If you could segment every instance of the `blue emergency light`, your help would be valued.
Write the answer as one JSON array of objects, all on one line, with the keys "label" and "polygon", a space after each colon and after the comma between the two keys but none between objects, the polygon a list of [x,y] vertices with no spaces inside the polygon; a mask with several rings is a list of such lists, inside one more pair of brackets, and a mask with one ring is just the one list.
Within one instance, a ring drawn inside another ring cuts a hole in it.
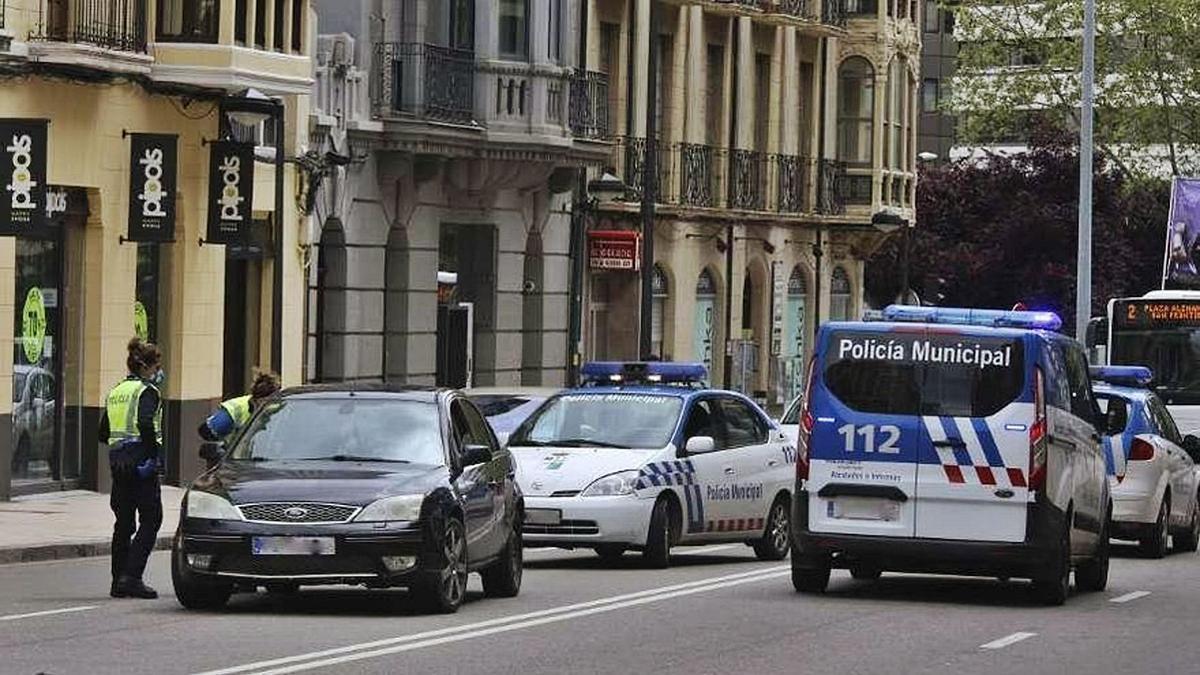
[{"label": "blue emergency light", "polygon": [[883,319],[892,322],[944,324],[1004,328],[1035,329],[1057,331],[1062,327],[1062,319],[1055,312],[1041,311],[1014,311],[892,305],[883,310]]},{"label": "blue emergency light", "polygon": [[700,363],[648,362],[590,362],[583,365],[580,372],[584,381],[593,384],[699,384],[707,378],[707,368]]},{"label": "blue emergency light", "polygon": [[1089,369],[1092,380],[1101,381],[1120,386],[1141,387],[1148,387],[1153,379],[1153,372],[1149,367],[1141,366],[1093,366]]}]

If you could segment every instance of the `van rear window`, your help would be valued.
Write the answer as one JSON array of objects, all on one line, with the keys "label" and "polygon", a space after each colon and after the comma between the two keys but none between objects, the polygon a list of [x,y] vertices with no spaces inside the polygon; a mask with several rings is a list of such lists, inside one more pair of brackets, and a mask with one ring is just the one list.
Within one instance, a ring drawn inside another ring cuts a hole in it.
[{"label": "van rear window", "polygon": [[823,375],[826,387],[845,405],[862,413],[966,417],[982,417],[994,414],[1022,396],[1025,378],[1023,341],[1015,338],[993,338],[945,334],[872,332],[833,332],[826,352]]}]

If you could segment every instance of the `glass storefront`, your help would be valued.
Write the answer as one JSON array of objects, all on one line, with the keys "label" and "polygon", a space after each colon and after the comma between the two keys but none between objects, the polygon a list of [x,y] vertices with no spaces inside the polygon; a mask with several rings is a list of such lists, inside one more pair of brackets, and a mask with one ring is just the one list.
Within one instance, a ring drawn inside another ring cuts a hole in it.
[{"label": "glass storefront", "polygon": [[63,250],[61,235],[49,240],[16,238],[16,287],[13,377],[12,448],[11,470],[14,481],[62,480],[60,432],[62,404],[59,394],[62,371],[61,349],[62,341],[62,315],[61,311]]}]

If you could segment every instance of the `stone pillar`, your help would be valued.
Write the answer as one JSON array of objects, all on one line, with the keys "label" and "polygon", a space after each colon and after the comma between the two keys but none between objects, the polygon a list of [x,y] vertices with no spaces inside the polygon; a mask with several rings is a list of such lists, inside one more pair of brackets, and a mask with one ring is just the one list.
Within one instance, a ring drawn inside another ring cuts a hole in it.
[{"label": "stone pillar", "polygon": [[800,71],[797,50],[797,32],[794,26],[783,27],[782,75],[779,88],[782,93],[782,115],[780,141],[781,153],[789,155],[799,155],[800,135],[799,122],[801,115]]},{"label": "stone pillar", "polygon": [[684,82],[685,96],[683,106],[686,110],[684,140],[689,143],[700,144],[705,142],[706,128],[707,70],[706,66],[707,52],[704,29],[703,8],[699,5],[689,5],[680,12],[687,15],[687,60]]},{"label": "stone pillar", "polygon": [[265,50],[270,51],[276,49],[275,40],[275,4],[284,0],[265,0],[265,17],[259,17],[259,21],[264,21],[265,29]]},{"label": "stone pillar", "polygon": [[737,18],[737,52],[735,56],[737,72],[737,89],[736,93],[737,121],[735,132],[734,147],[741,149],[752,149],[754,145],[754,123],[755,101],[754,82],[755,78],[754,43],[753,25],[750,17],[742,16]]},{"label": "stone pillar", "polygon": [[687,117],[687,108],[692,105],[688,100],[688,81],[691,37],[689,28],[690,24],[690,7],[679,7],[674,33],[673,59],[671,63],[663,65],[664,75],[670,67],[672,88],[666,92],[667,102],[671,103],[666,109],[670,116],[669,130],[671,135],[663,139],[673,145],[685,140],[685,128]]}]

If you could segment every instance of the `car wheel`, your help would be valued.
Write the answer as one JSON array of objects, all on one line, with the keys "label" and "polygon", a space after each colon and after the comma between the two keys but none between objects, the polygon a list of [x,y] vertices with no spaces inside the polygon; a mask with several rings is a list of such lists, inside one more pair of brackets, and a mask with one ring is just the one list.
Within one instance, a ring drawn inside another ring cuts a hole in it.
[{"label": "car wheel", "polygon": [[1200,502],[1193,501],[1189,523],[1187,529],[1183,532],[1174,536],[1173,543],[1174,550],[1178,552],[1195,552],[1200,546]]},{"label": "car wheel", "polygon": [[627,546],[616,544],[605,544],[594,547],[597,554],[605,563],[614,563],[622,558],[626,550]]},{"label": "car wheel", "polygon": [[177,547],[172,550],[172,582],[177,601],[185,608],[191,610],[216,610],[225,606],[233,592],[233,587],[228,584],[210,582],[199,578],[186,569],[186,563]]},{"label": "car wheel", "polygon": [[440,549],[437,554],[439,568],[424,573],[419,582],[413,586],[414,594],[421,605],[430,611],[441,613],[455,613],[465,599],[467,580],[467,556],[464,527],[461,521],[453,518],[447,520],[440,538]]},{"label": "car wheel", "polygon": [[1162,501],[1156,521],[1149,536],[1140,540],[1139,545],[1140,550],[1145,557],[1155,559],[1160,559],[1166,556],[1168,550],[1169,528],[1168,516],[1170,512],[1170,499],[1168,495]]},{"label": "car wheel", "polygon": [[765,561],[778,561],[786,558],[790,548],[790,535],[789,506],[785,498],[779,496],[773,504],[769,513],[763,537],[755,542],[753,546],[757,559]]},{"label": "car wheel", "polygon": [[658,569],[667,568],[670,564],[670,549],[672,541],[670,507],[667,499],[659,499],[653,509],[648,530],[648,536],[646,546],[643,552],[643,558],[647,566]]},{"label": "car wheel", "polygon": [[1106,588],[1109,574],[1110,560],[1110,534],[1111,506],[1104,518],[1096,552],[1092,558],[1077,567],[1075,573],[1076,586],[1080,591],[1089,592],[1097,592],[1102,591]]},{"label": "car wheel", "polygon": [[853,579],[861,581],[874,581],[879,579],[882,574],[882,569],[877,566],[866,564],[856,564],[848,568]]},{"label": "car wheel", "polygon": [[1062,527],[1057,549],[1053,554],[1053,558],[1033,580],[1032,589],[1034,596],[1044,604],[1050,606],[1059,606],[1064,604],[1069,594],[1070,586],[1071,556],[1070,529],[1073,516],[1069,511]]},{"label": "car wheel", "polygon": [[827,589],[831,573],[831,566],[828,558],[818,558],[803,556],[793,553],[791,567],[791,576],[794,589],[799,593],[814,594],[824,593]]},{"label": "car wheel", "polygon": [[484,593],[486,597],[502,597],[509,598],[518,596],[521,585],[523,573],[523,542],[521,534],[521,525],[518,519],[510,531],[506,545],[501,554],[499,560],[483,570],[481,574]]}]

